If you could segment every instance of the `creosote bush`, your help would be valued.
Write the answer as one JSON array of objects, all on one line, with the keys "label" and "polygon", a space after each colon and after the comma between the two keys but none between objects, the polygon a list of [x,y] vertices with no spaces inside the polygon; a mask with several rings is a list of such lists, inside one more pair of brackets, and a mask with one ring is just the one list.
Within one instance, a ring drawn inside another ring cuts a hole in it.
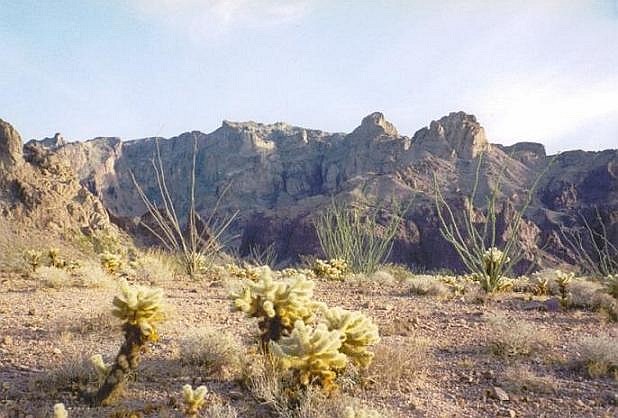
[{"label": "creosote bush", "polygon": [[241,365],[241,359],[243,354],[241,351],[242,344],[234,335],[223,330],[217,330],[209,328],[202,328],[194,330],[188,330],[180,341],[180,359],[182,363],[202,369],[208,373],[220,374],[227,373],[234,375],[238,375]]},{"label": "creosote bush", "polygon": [[501,357],[528,356],[541,351],[548,345],[549,341],[547,336],[533,324],[526,321],[516,320],[500,315],[496,315],[489,319],[489,347],[492,353]]},{"label": "creosote bush", "polygon": [[47,266],[42,267],[38,268],[35,274],[35,278],[39,281],[46,287],[55,289],[59,289],[65,287],[71,286],[73,284],[73,280],[71,276],[68,272],[63,269],[55,267]]},{"label": "creosote bush", "polygon": [[602,334],[597,336],[593,336],[585,338],[580,341],[578,350],[581,355],[581,364],[589,376],[594,378],[606,376],[618,380],[618,337],[612,336],[606,334]]}]

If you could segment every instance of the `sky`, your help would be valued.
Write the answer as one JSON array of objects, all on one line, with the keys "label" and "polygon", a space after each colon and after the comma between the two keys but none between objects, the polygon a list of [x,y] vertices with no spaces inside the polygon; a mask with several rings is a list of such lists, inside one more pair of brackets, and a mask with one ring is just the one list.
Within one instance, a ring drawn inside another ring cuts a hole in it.
[{"label": "sky", "polygon": [[0,0],[0,118],[11,122],[26,140],[61,133],[69,140],[83,140],[99,136],[117,136],[128,139],[159,135],[168,137],[192,130],[212,132],[223,120],[277,122],[334,132],[351,132],[369,112],[382,111],[403,135],[409,135],[454,110],[475,114],[492,142],[510,144],[520,141],[543,142],[550,152],[571,149],[595,150],[618,147],[618,0],[168,0]]}]

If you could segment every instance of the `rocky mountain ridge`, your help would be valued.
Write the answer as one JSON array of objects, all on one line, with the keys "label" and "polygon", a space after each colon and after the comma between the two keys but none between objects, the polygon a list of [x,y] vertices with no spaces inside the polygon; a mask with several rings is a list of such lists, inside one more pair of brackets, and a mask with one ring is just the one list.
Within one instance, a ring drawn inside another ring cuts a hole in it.
[{"label": "rocky mountain ridge", "polygon": [[[529,251],[549,263],[571,261],[558,232],[559,225],[575,225],[578,213],[586,213],[598,206],[608,222],[613,239],[618,239],[618,149],[595,152],[569,151],[557,157],[547,156],[541,143],[520,143],[509,146],[490,144],[483,129],[474,116],[461,112],[451,113],[417,131],[411,138],[403,135],[380,113],[369,114],[350,134],[321,132],[280,123],[269,125],[252,122],[223,122],[221,127],[209,134],[195,131],[159,141],[167,181],[181,213],[187,207],[193,142],[197,141],[197,181],[198,211],[207,215],[225,188],[230,188],[222,199],[221,211],[239,210],[240,214],[233,227],[240,235],[239,248],[243,253],[253,246],[264,247],[274,242],[281,259],[295,259],[300,255],[320,252],[311,220],[334,197],[358,203],[370,201],[387,202],[393,198],[402,201],[414,200],[393,251],[394,261],[421,265],[428,268],[458,267],[457,257],[440,235],[433,203],[434,180],[456,208],[471,189],[479,156],[483,155],[479,188],[480,195],[486,194],[503,167],[503,199],[511,202],[501,214],[504,233],[514,212],[510,208],[521,203],[535,178],[545,171],[527,214],[528,220],[521,237]],[[98,138],[83,142],[67,143],[57,136],[40,141],[30,141],[24,148],[42,150],[70,164],[80,183],[96,196],[111,216],[126,228],[134,230],[135,220],[146,212],[131,180],[131,171],[149,196],[156,199],[158,192],[151,161],[155,153],[155,137],[122,142],[119,138]]]}]

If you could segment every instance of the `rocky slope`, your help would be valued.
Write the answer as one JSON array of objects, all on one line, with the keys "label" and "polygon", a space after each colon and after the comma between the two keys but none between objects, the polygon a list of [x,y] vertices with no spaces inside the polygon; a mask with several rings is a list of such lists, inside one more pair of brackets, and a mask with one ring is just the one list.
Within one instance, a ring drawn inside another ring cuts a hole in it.
[{"label": "rocky slope", "polygon": [[[87,234],[106,229],[115,229],[109,220],[108,214],[101,201],[82,184],[69,163],[64,157],[47,149],[51,141],[32,142],[24,146],[18,132],[8,123],[0,119],[0,219],[18,228],[33,228],[44,229],[50,233],[65,233],[70,231]],[[60,139],[53,145],[57,147],[63,145]]]},{"label": "rocky slope", "polygon": [[[434,179],[454,207],[461,207],[464,196],[471,192],[478,156],[483,154],[479,190],[481,196],[487,193],[502,168],[504,172],[502,198],[506,202],[499,221],[499,233],[504,234],[514,213],[513,208],[520,205],[536,177],[546,169],[527,214],[528,221],[520,234],[532,260],[534,251],[547,263],[571,261],[558,232],[559,225],[573,226],[579,213],[590,214],[591,208],[598,206],[609,224],[611,239],[618,241],[618,149],[595,152],[571,151],[557,157],[547,156],[542,144],[520,143],[508,147],[490,144],[483,129],[474,116],[459,112],[450,114],[417,131],[411,138],[400,134],[379,112],[364,118],[359,127],[349,134],[321,132],[280,123],[266,125],[252,122],[242,123],[224,121],[221,127],[212,133],[192,132],[159,141],[167,181],[180,211],[187,208],[193,141],[197,141],[197,182],[198,210],[207,215],[225,188],[231,186],[222,200],[221,213],[239,209],[240,214],[233,227],[240,235],[239,246],[242,253],[252,246],[264,247],[274,241],[281,259],[295,259],[301,254],[319,253],[319,249],[312,222],[315,215],[335,197],[357,202],[387,202],[394,198],[403,202],[414,199],[392,254],[395,261],[421,265],[428,268],[458,267],[457,257],[440,235],[433,203]],[[159,195],[151,162],[155,152],[155,137],[123,142],[118,138],[97,138],[86,142],[66,143],[58,136],[28,143],[25,150],[38,150],[70,164],[81,184],[98,197],[113,219],[129,229],[145,211],[130,177],[132,171],[149,196],[155,198]],[[1,165],[19,164],[18,148],[2,151]]]}]

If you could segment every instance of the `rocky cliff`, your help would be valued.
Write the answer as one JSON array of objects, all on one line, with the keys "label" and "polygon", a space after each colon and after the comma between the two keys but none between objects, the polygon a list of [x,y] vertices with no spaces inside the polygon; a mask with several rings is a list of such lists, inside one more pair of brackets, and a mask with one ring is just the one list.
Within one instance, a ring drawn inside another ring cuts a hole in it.
[{"label": "rocky cliff", "polygon": [[[221,212],[240,210],[240,215],[233,227],[241,236],[238,244],[242,253],[252,246],[265,246],[274,242],[282,259],[294,259],[303,254],[320,252],[311,220],[334,197],[354,201],[414,200],[392,254],[395,261],[418,264],[430,268],[459,266],[456,256],[440,236],[433,203],[434,178],[449,200],[457,207],[471,190],[479,155],[483,155],[479,188],[480,195],[486,194],[504,167],[502,199],[504,203],[500,221],[501,233],[506,233],[514,208],[521,204],[535,179],[546,169],[529,210],[521,237],[531,254],[537,246],[545,263],[569,261],[569,255],[560,241],[559,226],[575,224],[578,213],[587,213],[597,205],[609,223],[613,239],[618,238],[618,150],[595,152],[571,151],[557,157],[547,156],[542,144],[520,143],[508,147],[491,144],[474,116],[458,111],[433,122],[410,137],[404,136],[380,113],[369,114],[350,134],[321,132],[280,123],[269,125],[251,122],[241,123],[224,121],[221,127],[209,134],[189,132],[170,139],[159,138],[166,179],[181,212],[187,208],[193,141],[197,140],[197,192],[199,213],[208,214],[225,188],[231,187],[222,199]],[[132,171],[149,196],[156,199],[159,194],[151,163],[155,152],[155,137],[122,142],[119,138],[98,138],[84,142],[66,143],[58,135],[41,141],[32,141],[25,146],[70,164],[80,183],[99,199],[113,218],[129,229],[145,211],[130,177]],[[14,155],[18,150],[2,149],[2,164],[10,166],[21,160]]]}]

